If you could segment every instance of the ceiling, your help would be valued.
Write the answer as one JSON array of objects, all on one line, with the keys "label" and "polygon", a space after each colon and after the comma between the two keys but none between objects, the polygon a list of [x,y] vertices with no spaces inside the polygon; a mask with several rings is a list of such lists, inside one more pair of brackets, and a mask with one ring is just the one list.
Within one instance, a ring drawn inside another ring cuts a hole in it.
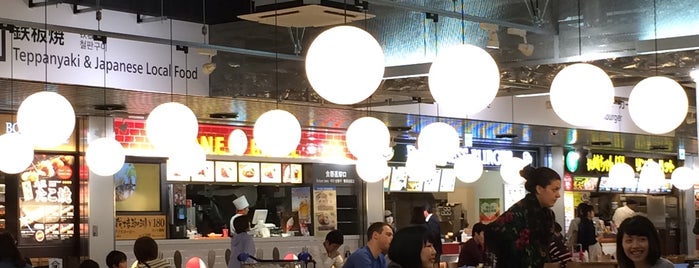
[{"label": "ceiling", "polygon": [[[681,83],[687,90],[691,106],[695,106],[695,86],[688,74],[696,65],[697,50],[645,55],[639,55],[636,48],[640,40],[675,36],[678,25],[693,30],[699,20],[699,4],[688,0],[648,1],[563,0],[555,1],[484,0],[463,2],[448,0],[368,0],[367,12],[377,17],[350,23],[371,32],[383,47],[388,66],[385,79],[375,94],[361,106],[378,106],[433,101],[427,86],[426,72],[433,57],[445,46],[466,41],[483,47],[496,36],[499,42],[498,48],[486,48],[498,63],[501,73],[500,96],[547,92],[554,75],[569,63],[584,60],[602,68],[610,75],[615,86],[632,86],[644,78],[657,74],[669,76]],[[199,118],[208,118],[211,113],[233,111],[244,117],[232,121],[239,123],[249,123],[262,112],[280,105],[295,111],[302,125],[319,128],[346,128],[353,119],[364,115],[352,107],[325,103],[311,88],[305,78],[303,57],[313,38],[328,27],[288,28],[242,20],[238,16],[258,11],[256,6],[271,1],[189,0],[150,0],[134,1],[112,0],[60,0],[64,4],[74,4],[76,8],[98,7],[142,15],[146,17],[161,16],[207,25],[210,44],[226,48],[241,48],[270,53],[268,57],[221,51],[211,60],[218,66],[210,76],[210,98],[188,97],[187,101]],[[683,124],[676,132],[675,137],[606,133],[578,130],[579,140],[573,145],[613,150],[673,153],[680,147],[685,147],[689,153],[696,151],[696,122]],[[503,124],[495,129],[519,133],[516,139],[496,139],[491,132],[477,137],[497,143],[524,145],[554,145],[569,144],[564,135],[553,135],[550,127]],[[153,107],[173,96],[159,94],[109,89],[107,98],[112,102],[126,105],[126,111],[114,111],[121,115],[146,115]],[[93,106],[103,103],[102,91],[93,88],[61,85],[58,90],[66,93],[82,115],[103,114]],[[417,120],[409,115],[385,113],[373,113],[394,127],[406,126],[413,131],[420,122],[435,120],[429,118]],[[36,83],[16,81],[12,87],[26,90],[14,96],[15,101],[38,87]],[[0,93],[9,98],[8,80],[0,80]],[[346,1],[350,9],[362,11],[360,2]],[[280,5],[300,5],[306,1],[278,1]],[[473,120],[458,120],[467,129]],[[683,11],[687,16],[667,16]],[[9,110],[12,103],[5,103],[3,110]],[[438,14],[437,20],[429,18],[428,14]],[[491,34],[484,29],[496,25]],[[555,129],[560,133],[569,133],[568,129]],[[523,33],[507,29],[525,29]],[[334,0],[334,5],[346,3]]]}]

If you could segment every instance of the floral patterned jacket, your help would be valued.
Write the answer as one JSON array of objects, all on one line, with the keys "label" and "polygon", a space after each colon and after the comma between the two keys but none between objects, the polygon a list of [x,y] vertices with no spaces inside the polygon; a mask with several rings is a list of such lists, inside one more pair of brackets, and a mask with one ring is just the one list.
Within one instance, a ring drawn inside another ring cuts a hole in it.
[{"label": "floral patterned jacket", "polygon": [[496,256],[496,267],[532,267],[536,268],[543,267],[543,264],[550,261],[549,252],[550,242],[553,235],[554,212],[549,208],[542,208],[534,194],[529,193],[525,197],[510,208],[493,222],[489,224],[486,230],[485,237],[487,246]]}]

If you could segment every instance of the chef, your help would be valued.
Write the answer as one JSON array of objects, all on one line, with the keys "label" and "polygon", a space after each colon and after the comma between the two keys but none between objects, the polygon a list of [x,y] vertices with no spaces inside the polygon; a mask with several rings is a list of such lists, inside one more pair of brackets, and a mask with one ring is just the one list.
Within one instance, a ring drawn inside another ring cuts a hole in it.
[{"label": "chef", "polygon": [[234,206],[235,206],[237,211],[236,214],[231,217],[229,225],[230,230],[230,234],[236,234],[235,229],[233,223],[235,218],[236,218],[243,215],[247,215],[249,211],[249,204],[245,196],[241,195],[240,197],[236,198],[233,202]]}]

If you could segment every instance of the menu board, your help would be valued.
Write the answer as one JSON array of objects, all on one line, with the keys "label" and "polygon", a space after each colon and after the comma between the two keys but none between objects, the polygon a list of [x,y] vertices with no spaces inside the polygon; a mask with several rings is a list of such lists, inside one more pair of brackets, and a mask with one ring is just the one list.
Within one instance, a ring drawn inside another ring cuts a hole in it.
[{"label": "menu board", "polygon": [[166,228],[167,224],[165,215],[118,215],[115,219],[115,232],[116,240],[134,240],[143,236],[149,236],[155,239],[166,239]]},{"label": "menu board", "polygon": [[406,191],[411,192],[422,192],[423,190],[423,180],[415,178],[408,176],[407,182]]},{"label": "menu board", "polygon": [[624,193],[624,187],[615,183],[614,182],[611,178],[607,177],[601,177],[599,182],[598,191],[601,192]]},{"label": "menu board", "polygon": [[671,180],[667,179],[657,188],[653,189],[649,189],[648,192],[650,194],[663,194],[670,193],[672,190],[672,185]]},{"label": "menu board", "polygon": [[260,164],[261,176],[261,182],[264,183],[281,183],[282,181],[282,177],[281,164],[279,163],[262,163]]},{"label": "menu board", "polygon": [[282,182],[285,183],[299,184],[302,183],[303,174],[302,171],[302,165],[300,164],[295,164],[283,163],[282,165],[281,163],[282,177]]},{"label": "menu board", "polygon": [[391,174],[390,191],[405,191],[407,188],[408,177],[407,173],[407,169],[404,167],[393,167]]},{"label": "menu board", "polygon": [[586,177],[577,176],[573,177],[573,190],[576,191],[596,191],[599,179],[598,177]]},{"label": "menu board", "polygon": [[238,168],[238,162],[215,161],[215,182],[237,182]]},{"label": "menu board", "polygon": [[260,183],[260,164],[251,162],[238,162],[238,181],[245,183]]},{"label": "menu board", "polygon": [[315,187],[313,190],[313,222],[318,224],[314,224],[314,236],[324,237],[329,232],[337,228],[337,212],[336,187],[324,186],[322,187]]},{"label": "menu board", "polygon": [[423,190],[425,192],[438,192],[439,190],[440,184],[440,180],[442,173],[442,169],[436,169],[432,176],[428,178],[428,179],[424,181]]},{"label": "menu board", "polygon": [[191,180],[189,176],[184,176],[177,171],[177,169],[172,167],[171,164],[170,160],[167,160],[166,165],[166,170],[167,172],[166,177],[166,181],[173,182],[179,182],[183,181],[187,182]]},{"label": "menu board", "polygon": [[202,169],[200,170],[195,174],[191,177],[191,181],[196,182],[214,182],[214,162],[212,161],[206,161]]},{"label": "menu board", "polygon": [[18,241],[20,245],[53,245],[66,243],[76,236],[74,215],[75,207],[73,196],[76,188],[72,181],[76,174],[73,169],[75,157],[71,155],[47,155],[35,154],[33,164],[26,170],[20,174],[19,221],[20,235]]},{"label": "menu board", "polygon": [[647,189],[643,189],[638,187],[638,184],[639,178],[634,178],[631,184],[632,185],[627,185],[625,188],[624,193],[646,193],[647,191]]},{"label": "menu board", "polygon": [[443,169],[442,171],[440,185],[440,192],[453,192],[455,188],[455,185],[456,175],[453,169]]}]

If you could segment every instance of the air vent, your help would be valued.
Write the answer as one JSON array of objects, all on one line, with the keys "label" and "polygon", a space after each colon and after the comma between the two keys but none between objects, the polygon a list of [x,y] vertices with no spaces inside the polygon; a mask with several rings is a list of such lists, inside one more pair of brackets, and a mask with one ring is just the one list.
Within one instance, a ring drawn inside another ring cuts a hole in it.
[{"label": "air vent", "polygon": [[95,110],[104,111],[125,111],[127,107],[125,105],[121,104],[102,104],[100,105],[95,105],[93,106]]},{"label": "air vent", "polygon": [[502,133],[500,134],[496,134],[495,136],[496,138],[507,139],[513,139],[518,137],[518,135],[517,134],[509,133]]},{"label": "air vent", "polygon": [[590,143],[591,145],[600,146],[607,146],[612,144],[612,142],[610,141],[594,141]]},{"label": "air vent", "polygon": [[389,131],[400,132],[404,132],[409,131],[413,128],[409,126],[389,126],[391,127],[387,127]]},{"label": "air vent", "polygon": [[[346,10],[339,8],[323,5],[311,4],[309,5],[304,5],[260,12],[238,16],[239,18],[264,24],[286,27],[296,27],[300,28],[309,27],[320,27],[343,24],[366,19],[374,18],[376,15],[350,10]],[[264,8],[258,8],[255,10],[260,10]]]},{"label": "air vent", "polygon": [[650,150],[667,150],[670,148],[666,145],[651,145],[650,148]]},{"label": "air vent", "polygon": [[234,119],[238,117],[238,113],[232,112],[228,113],[213,113],[209,114],[210,119],[211,118],[220,119]]}]

